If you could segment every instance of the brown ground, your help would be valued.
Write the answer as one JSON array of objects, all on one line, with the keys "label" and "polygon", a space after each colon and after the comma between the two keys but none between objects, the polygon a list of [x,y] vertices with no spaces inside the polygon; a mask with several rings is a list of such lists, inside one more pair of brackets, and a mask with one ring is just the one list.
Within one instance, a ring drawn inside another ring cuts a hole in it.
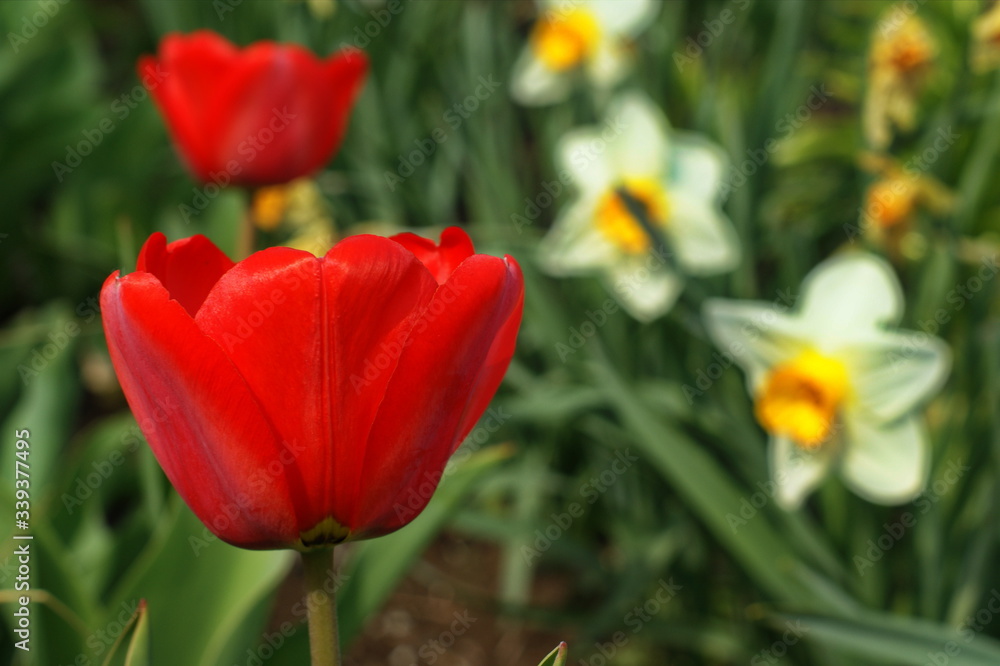
[{"label": "brown ground", "polygon": [[[562,641],[572,638],[501,617],[498,608],[500,550],[493,544],[452,534],[442,534],[431,546],[344,656],[345,666],[535,666]],[[532,604],[550,608],[565,607],[571,582],[550,573],[534,583]],[[268,630],[273,631],[284,622],[294,619],[287,611],[300,599],[302,591],[301,571],[295,569],[281,587]],[[306,632],[302,624],[297,631]]]},{"label": "brown ground", "polygon": [[[417,665],[454,666],[534,666],[565,637],[523,625],[497,615],[499,552],[494,545],[470,540],[457,535],[442,535],[428,550],[422,561],[401,584],[378,616],[370,621],[363,636],[356,641],[345,660],[351,666],[413,666]],[[544,600],[534,599],[548,605],[558,601],[552,596],[562,596],[563,592],[545,584]]]}]

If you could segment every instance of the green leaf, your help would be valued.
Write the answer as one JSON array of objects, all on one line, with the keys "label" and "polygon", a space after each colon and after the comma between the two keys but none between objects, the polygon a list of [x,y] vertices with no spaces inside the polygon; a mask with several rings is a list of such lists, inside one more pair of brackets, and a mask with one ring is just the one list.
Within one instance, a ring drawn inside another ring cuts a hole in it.
[{"label": "green leaf", "polygon": [[567,644],[563,641],[559,646],[543,659],[538,666],[565,666],[567,659]]},{"label": "green leaf", "polygon": [[737,480],[727,475],[703,448],[680,431],[657,419],[644,409],[640,400],[602,355],[592,368],[597,383],[603,387],[626,427],[634,434],[634,440],[645,458],[651,462],[675,488],[720,542],[756,582],[777,600],[803,608],[823,609],[828,612],[836,612],[827,599],[807,582],[815,577],[804,575],[810,568],[795,556],[795,545],[774,528],[764,510],[748,518],[739,517],[741,505],[745,499]]},{"label": "green leaf", "polygon": [[150,632],[156,635],[158,660],[165,664],[188,664],[192,666],[214,666],[221,663],[231,663],[240,655],[234,650],[259,641],[261,629],[253,611],[265,596],[271,594],[290,569],[295,555],[290,551],[247,551],[219,542],[176,497],[166,526],[129,572],[110,607],[115,608],[140,598],[145,598],[149,611]]},{"label": "green leaf", "polygon": [[[145,600],[140,600],[135,611],[111,648],[105,660],[102,662],[103,666],[148,666],[151,662],[149,634],[149,615]],[[127,648],[123,649],[126,643],[128,639]]]},{"label": "green leaf", "polygon": [[[80,329],[67,307],[58,305],[38,320],[37,326],[42,333],[28,355],[21,359],[18,370],[23,386],[20,398],[12,411],[2,423],[3,433],[11,433],[27,428],[30,432],[29,468],[32,488],[42,489],[33,496],[34,503],[32,519],[36,517],[43,505],[44,493],[51,492],[54,487],[52,480],[58,469],[59,457],[63,450],[62,443],[68,440],[73,424],[75,409],[80,390],[75,375],[75,351]],[[15,466],[6,462],[14,459],[15,437],[5,437],[0,444],[0,452],[5,462],[0,476],[4,488],[14,488]]]},{"label": "green leaf", "polygon": [[126,655],[125,666],[147,666],[151,665],[150,635],[147,608],[144,600],[142,600],[138,609],[139,617]]},{"label": "green leaf", "polygon": [[991,638],[978,635],[971,624],[958,631],[923,620],[867,613],[848,619],[841,619],[800,615],[780,616],[780,627],[793,628],[806,639],[854,656],[864,663],[922,666],[929,664],[947,664],[951,666],[994,666],[1000,662],[1000,643]]}]

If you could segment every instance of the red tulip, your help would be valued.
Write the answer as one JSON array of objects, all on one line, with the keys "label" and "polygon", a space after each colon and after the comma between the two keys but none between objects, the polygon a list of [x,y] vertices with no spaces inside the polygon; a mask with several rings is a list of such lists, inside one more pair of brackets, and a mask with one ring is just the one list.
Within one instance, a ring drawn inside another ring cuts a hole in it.
[{"label": "red tulip", "polygon": [[315,172],[327,163],[341,142],[351,107],[367,72],[367,57],[357,49],[340,51],[324,61],[300,46],[261,41],[241,50],[212,31],[202,30],[187,35],[169,34],[161,41],[158,57],[145,56],[138,63],[139,74],[153,96],[189,169],[203,182],[255,186],[283,183]]},{"label": "red tulip", "polygon": [[465,232],[453,227],[444,232],[440,246],[407,233],[390,239],[367,235],[348,237],[322,257],[289,248],[269,248],[235,264],[205,237],[197,236],[167,244],[162,233],[152,235],[141,251],[135,273],[109,276],[101,291],[101,308],[111,357],[128,402],[169,479],[194,512],[219,538],[244,548],[307,547],[382,535],[407,524],[425,507],[450,455],[475,425],[499,385],[512,356],[523,304],[523,280],[516,260],[476,254]]}]

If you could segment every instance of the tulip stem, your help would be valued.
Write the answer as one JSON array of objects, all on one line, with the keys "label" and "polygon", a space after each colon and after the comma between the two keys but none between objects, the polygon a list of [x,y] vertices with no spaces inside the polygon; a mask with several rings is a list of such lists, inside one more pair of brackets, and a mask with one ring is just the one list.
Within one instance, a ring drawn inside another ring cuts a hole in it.
[{"label": "tulip stem", "polygon": [[255,189],[248,189],[246,208],[239,232],[237,252],[237,259],[241,260],[246,258],[254,252],[256,237],[256,221],[254,218],[254,209]]},{"label": "tulip stem", "polygon": [[339,666],[341,662],[338,631],[336,601],[333,571],[333,550],[320,549],[302,553],[302,560],[304,565],[311,661],[312,666]]}]

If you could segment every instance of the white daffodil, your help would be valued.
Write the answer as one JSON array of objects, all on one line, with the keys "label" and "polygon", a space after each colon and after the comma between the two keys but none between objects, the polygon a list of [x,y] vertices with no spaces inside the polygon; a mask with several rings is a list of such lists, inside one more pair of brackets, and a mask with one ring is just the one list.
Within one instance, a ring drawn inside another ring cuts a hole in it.
[{"label": "white daffodil", "polygon": [[542,13],[532,30],[528,44],[515,64],[512,74],[511,90],[515,100],[524,105],[545,105],[565,99],[571,89],[574,75],[581,71],[598,88],[607,89],[622,78],[629,61],[628,45],[630,40],[647,27],[655,15],[657,7],[653,0],[540,0],[539,5]]},{"label": "white daffodil", "polygon": [[944,342],[923,332],[904,332],[890,328],[900,322],[903,306],[902,292],[888,263],[866,253],[846,253],[818,265],[804,281],[798,312],[779,312],[769,303],[712,300],[705,304],[705,319],[712,338],[745,369],[758,421],[770,434],[770,467],[780,504],[795,509],[835,466],[852,491],[874,503],[897,504],[911,500],[924,489],[929,467],[929,442],[915,408],[938,390],[949,372],[950,354]]},{"label": "white daffodil", "polygon": [[682,275],[710,275],[732,270],[739,262],[739,246],[732,224],[718,208],[718,195],[726,159],[720,148],[698,137],[670,132],[665,116],[642,95],[628,94],[613,100],[604,126],[576,130],[563,137],[556,151],[561,180],[574,183],[580,195],[562,211],[540,247],[542,267],[554,275],[604,274],[616,296],[628,312],[641,321],[649,321],[669,311],[683,287]]}]

